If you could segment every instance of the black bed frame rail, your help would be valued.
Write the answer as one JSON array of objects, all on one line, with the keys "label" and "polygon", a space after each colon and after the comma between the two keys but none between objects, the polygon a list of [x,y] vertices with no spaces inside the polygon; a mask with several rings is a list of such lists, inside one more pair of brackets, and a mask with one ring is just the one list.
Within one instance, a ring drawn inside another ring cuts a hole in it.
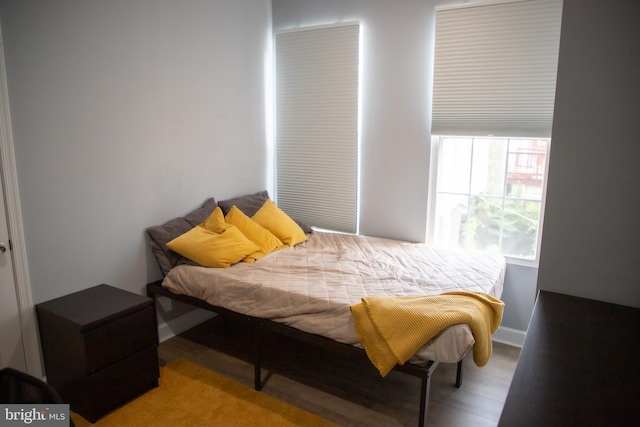
[{"label": "black bed frame rail", "polygon": [[[269,371],[263,380],[262,375],[262,331],[269,331],[320,347],[343,355],[352,357],[356,356],[370,363],[365,352],[362,348],[338,342],[325,337],[301,331],[292,327],[266,319],[241,314],[225,308],[212,305],[197,298],[174,293],[167,289],[162,287],[161,280],[147,284],[147,295],[153,298],[162,296],[226,316],[240,322],[248,323],[252,328],[254,336],[254,388],[260,392],[273,373]],[[421,379],[421,390],[419,406],[419,427],[426,427],[431,377],[438,365],[437,361],[429,361],[422,365],[411,364],[397,365],[393,369]],[[462,377],[462,360],[457,363],[456,381],[455,386],[460,388]]]}]

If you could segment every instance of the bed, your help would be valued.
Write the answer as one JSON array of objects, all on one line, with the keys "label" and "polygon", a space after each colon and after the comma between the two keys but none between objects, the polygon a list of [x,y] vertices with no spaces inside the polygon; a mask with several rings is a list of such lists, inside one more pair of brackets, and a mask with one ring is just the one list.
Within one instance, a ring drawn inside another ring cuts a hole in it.
[{"label": "bed", "polygon": [[[250,218],[258,218],[258,211],[268,198],[266,191],[218,203],[211,199],[201,208],[184,217],[149,230],[152,246],[165,276],[163,280],[147,285],[149,295],[169,297],[250,323],[255,327],[255,386],[259,391],[263,386],[260,356],[260,331],[267,329],[339,351],[364,353],[359,334],[355,327],[352,307],[370,296],[405,297],[442,294],[449,292],[477,292],[497,298],[501,296],[506,266],[504,257],[475,251],[439,249],[426,245],[368,236],[314,231],[301,224],[305,238],[301,242],[275,250],[249,262],[234,262],[227,268],[205,267],[173,252],[167,246],[167,241],[185,230],[190,230],[214,216],[213,210],[220,207],[227,219],[231,209],[240,209]],[[419,425],[426,425],[430,376],[440,362],[458,364],[457,387],[461,380],[461,359],[473,348],[476,341],[469,325],[461,323],[447,327],[423,345],[404,363],[400,363],[392,368],[421,378],[421,395]],[[173,259],[161,259],[163,255]]]}]

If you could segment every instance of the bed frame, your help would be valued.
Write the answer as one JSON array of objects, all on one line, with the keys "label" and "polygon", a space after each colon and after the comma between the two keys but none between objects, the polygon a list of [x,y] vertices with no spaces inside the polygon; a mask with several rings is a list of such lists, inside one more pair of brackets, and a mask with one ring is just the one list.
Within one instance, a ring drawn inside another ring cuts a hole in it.
[{"label": "bed frame", "polygon": [[[226,316],[249,325],[253,332],[254,342],[253,352],[254,372],[254,388],[259,391],[264,387],[271,376],[270,371],[263,380],[261,363],[262,357],[262,331],[269,331],[330,350],[342,355],[363,357],[366,363],[370,363],[364,350],[358,347],[338,342],[322,336],[304,332],[292,327],[266,319],[259,318],[238,313],[222,307],[217,307],[197,298],[174,293],[162,287],[162,281],[158,281],[147,284],[147,295],[155,300],[159,296],[165,297]],[[395,366],[394,370],[399,371],[421,379],[421,390],[419,406],[419,427],[426,427],[431,377],[439,363],[435,361],[429,361],[423,365],[407,364]],[[457,363],[455,387],[460,387],[462,378],[462,360]]]}]

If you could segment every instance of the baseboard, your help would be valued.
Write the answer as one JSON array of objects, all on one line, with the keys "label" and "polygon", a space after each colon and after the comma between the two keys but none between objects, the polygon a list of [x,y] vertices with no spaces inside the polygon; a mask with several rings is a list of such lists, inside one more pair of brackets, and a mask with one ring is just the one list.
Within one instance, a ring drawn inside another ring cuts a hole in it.
[{"label": "baseboard", "polygon": [[215,313],[205,310],[197,308],[183,315],[169,321],[161,323],[158,326],[159,342],[163,342],[215,316]]},{"label": "baseboard", "polygon": [[492,340],[501,343],[521,348],[523,346],[526,334],[526,331],[523,331],[501,326],[493,335]]}]

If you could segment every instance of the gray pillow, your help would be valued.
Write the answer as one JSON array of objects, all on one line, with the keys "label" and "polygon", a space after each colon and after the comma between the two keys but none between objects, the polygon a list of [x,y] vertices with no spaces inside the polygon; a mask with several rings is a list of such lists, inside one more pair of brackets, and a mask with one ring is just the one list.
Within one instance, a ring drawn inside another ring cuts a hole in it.
[{"label": "gray pillow", "polygon": [[234,205],[249,217],[252,217],[263,205],[268,198],[269,200],[269,195],[266,190],[260,192],[217,202],[221,208],[225,216]]},{"label": "gray pillow", "polygon": [[198,265],[193,262],[173,251],[166,246],[168,242],[190,230],[194,227],[202,223],[212,213],[216,206],[216,202],[214,198],[210,198],[204,203],[202,207],[197,209],[183,217],[175,218],[161,225],[149,227],[147,231],[151,239],[151,246],[162,273],[166,276],[171,269],[177,265],[186,263],[189,264]]},{"label": "gray pillow", "polygon": [[[263,191],[218,202],[218,204],[221,208],[225,216],[234,205],[249,217],[252,217],[263,205],[266,200],[269,199],[269,195],[267,191]],[[313,232],[313,229],[309,226],[293,218],[295,222],[299,225],[306,234]]]}]

